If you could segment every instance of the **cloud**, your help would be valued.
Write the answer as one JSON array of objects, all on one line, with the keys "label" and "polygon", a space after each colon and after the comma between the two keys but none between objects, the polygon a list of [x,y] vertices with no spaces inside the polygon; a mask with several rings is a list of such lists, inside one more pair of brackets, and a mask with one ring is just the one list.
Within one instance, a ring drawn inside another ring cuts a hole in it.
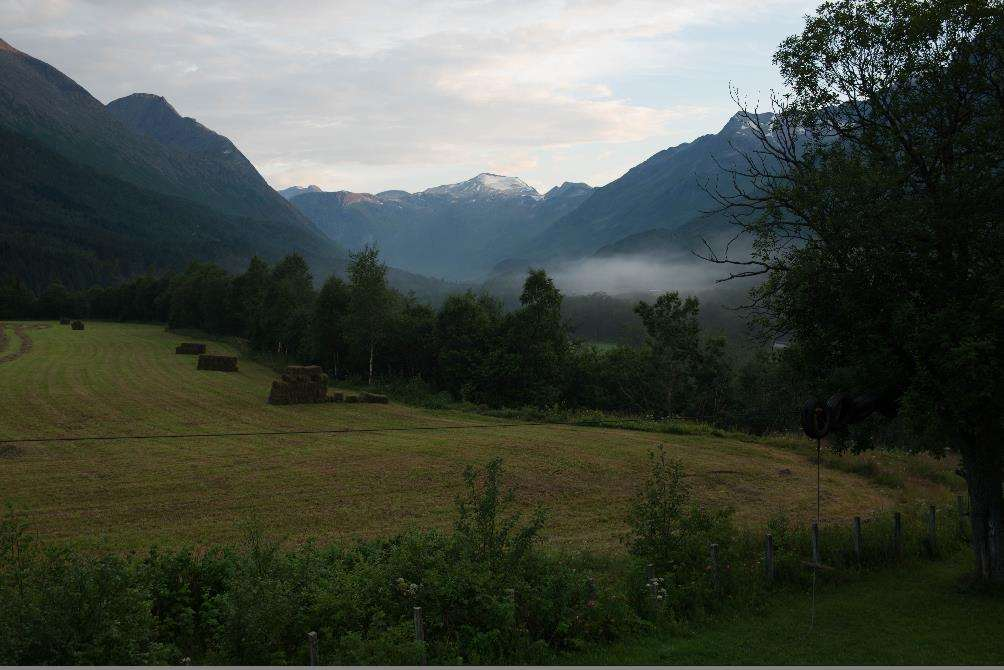
[{"label": "cloud", "polygon": [[681,75],[703,84],[693,68],[718,62],[729,41],[715,31],[745,29],[769,45],[757,58],[770,79],[770,51],[779,28],[797,20],[807,4],[796,0],[676,2],[610,1],[512,3],[492,0],[339,3],[190,0],[167,2],[16,0],[0,5],[0,22],[10,42],[66,72],[104,101],[137,91],[164,94],[179,111],[232,138],[273,184],[317,183],[329,189],[376,190],[393,187],[413,189],[463,179],[486,169],[521,170],[519,175],[542,189],[568,179],[607,182],[660,148],[718,129],[730,112],[724,71],[713,95],[696,87],[692,96],[665,93]]}]

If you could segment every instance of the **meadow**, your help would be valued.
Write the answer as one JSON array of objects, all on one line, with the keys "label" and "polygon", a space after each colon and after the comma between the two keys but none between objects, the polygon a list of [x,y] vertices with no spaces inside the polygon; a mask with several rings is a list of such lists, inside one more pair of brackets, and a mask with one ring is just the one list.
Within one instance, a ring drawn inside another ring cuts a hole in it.
[{"label": "meadow", "polygon": [[[501,457],[524,506],[548,509],[548,541],[562,546],[603,551],[616,549],[624,526],[625,510],[645,471],[647,452],[660,445],[681,463],[700,500],[714,507],[732,507],[740,524],[757,528],[777,514],[806,522],[815,510],[814,448],[804,440],[721,436],[695,429],[693,434],[669,434],[657,431],[536,423],[454,410],[433,410],[401,405],[339,404],[272,406],[265,402],[274,371],[244,358],[237,373],[197,371],[194,357],[174,354],[176,344],[192,338],[165,331],[163,326],[92,322],[81,332],[51,322],[23,330],[33,340],[30,350],[0,366],[0,500],[25,514],[40,538],[81,546],[117,550],[225,542],[236,537],[246,522],[258,524],[292,544],[311,538],[323,542],[384,536],[409,528],[446,528],[465,466]],[[883,454],[861,457],[827,455],[822,473],[822,523],[845,524],[856,514],[867,520],[902,505],[953,502],[951,463]],[[7,324],[7,352],[20,346],[12,324]],[[235,353],[229,344],[210,340],[210,352]]]},{"label": "meadow", "polygon": [[[436,663],[761,663],[999,661],[993,626],[1001,601],[956,590],[965,567],[953,506],[959,488],[953,462],[890,452],[855,455],[824,452],[821,471],[823,571],[815,627],[807,627],[809,522],[815,514],[815,445],[792,435],[752,436],[684,422],[597,416],[537,415],[524,410],[492,415],[479,408],[430,409],[404,403],[269,406],[266,400],[274,369],[245,357],[236,373],[197,371],[195,357],[174,354],[176,344],[201,338],[213,353],[239,353],[231,343],[151,325],[89,322],[85,330],[40,322],[5,324],[0,369],[0,498],[14,513],[0,517],[0,590],[17,602],[0,622],[16,632],[0,649],[0,661],[83,663],[306,663],[308,630],[318,631],[323,662],[414,663],[426,655]],[[660,449],[680,470],[702,512],[673,516],[685,533],[649,558],[636,552],[639,524],[628,524],[633,499],[654,473],[649,455]],[[534,532],[546,550],[526,552],[496,535],[508,512],[461,475],[467,466],[481,467],[499,457],[520,509],[546,508],[546,524]],[[939,625],[915,627],[902,638],[890,627],[870,630],[880,617],[903,631],[921,607],[939,612]],[[764,581],[761,533],[771,530],[778,550],[775,582]],[[932,503],[941,510],[935,551],[927,543],[923,510]],[[903,511],[905,548],[898,552],[890,546],[892,511]],[[850,520],[863,517],[863,555],[850,554]],[[427,642],[412,639],[412,605],[425,610]],[[723,572],[707,572],[708,541],[722,542]],[[666,601],[650,600],[652,562],[666,589]],[[712,519],[722,508],[733,509],[738,532]],[[972,606],[988,612],[977,629],[966,622]],[[490,515],[464,517],[459,501]]]}]

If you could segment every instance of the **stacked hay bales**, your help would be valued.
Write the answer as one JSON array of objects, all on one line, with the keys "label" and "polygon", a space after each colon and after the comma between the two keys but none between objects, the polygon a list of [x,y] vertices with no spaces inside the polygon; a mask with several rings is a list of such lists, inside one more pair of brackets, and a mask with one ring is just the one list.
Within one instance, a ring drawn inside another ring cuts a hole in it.
[{"label": "stacked hay bales", "polygon": [[238,371],[238,361],[237,357],[231,356],[219,355],[201,354],[198,359],[197,370],[203,370],[233,372]]},{"label": "stacked hay bales", "polygon": [[72,330],[84,330],[84,324],[81,320],[76,320],[72,321],[71,326]]},{"label": "stacked hay bales", "polygon": [[327,388],[328,378],[319,366],[288,366],[279,380],[273,380],[268,400],[269,404],[304,404],[330,402],[335,401],[327,396]]},{"label": "stacked hay bales", "polygon": [[206,345],[203,343],[199,343],[185,342],[187,343],[182,343],[176,347],[175,354],[195,355],[200,355],[206,353]]}]

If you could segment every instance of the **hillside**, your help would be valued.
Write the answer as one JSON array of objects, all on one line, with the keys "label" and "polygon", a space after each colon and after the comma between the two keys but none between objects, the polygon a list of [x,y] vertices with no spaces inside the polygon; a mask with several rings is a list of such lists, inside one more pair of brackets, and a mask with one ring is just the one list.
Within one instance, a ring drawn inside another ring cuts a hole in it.
[{"label": "hillside", "polygon": [[347,192],[307,192],[293,196],[292,203],[333,240],[349,249],[356,250],[368,244],[378,246],[388,263],[420,273],[460,280],[485,276],[498,261],[507,257],[550,224],[577,207],[593,191],[588,185],[567,183],[543,195],[517,178],[484,173],[461,183],[434,187],[414,194],[401,191],[387,191],[375,194]]},{"label": "hillside", "polygon": [[[658,229],[677,233],[682,252],[695,248],[702,234],[716,236],[728,228],[722,219],[706,216],[718,207],[706,189],[728,192],[729,182],[723,168],[737,165],[743,152],[752,152],[759,146],[744,120],[736,115],[716,134],[703,136],[693,141],[663,150],[633,168],[620,178],[602,187],[596,188],[582,204],[536,236],[524,248],[521,255],[540,259],[555,258],[577,258],[591,255],[601,248],[637,234]],[[771,118],[766,114],[761,116],[763,123]]]},{"label": "hillside", "polygon": [[199,175],[213,179],[215,193],[207,203],[224,211],[232,211],[254,217],[286,222],[292,225],[308,226],[302,215],[268,185],[251,163],[229,139],[203,126],[194,119],[183,117],[161,96],[143,93],[136,93],[111,102],[106,107],[112,115],[137,134],[153,140],[170,150],[183,156],[187,166]]},{"label": "hillside", "polygon": [[[42,538],[120,549],[186,543],[224,542],[240,535],[239,523],[254,520],[290,542],[312,537],[324,541],[388,535],[411,526],[440,527],[447,523],[464,467],[500,455],[523,500],[550,508],[549,531],[558,543],[597,550],[617,546],[627,503],[646,468],[647,452],[660,444],[683,463],[695,491],[709,504],[735,506],[740,522],[759,525],[779,512],[804,520],[813,514],[815,470],[809,450],[705,435],[683,435],[565,425],[537,425],[452,411],[430,411],[396,404],[271,406],[264,402],[274,373],[246,359],[237,373],[198,372],[192,357],[173,354],[175,344],[192,338],[167,333],[159,326],[91,322],[83,332],[56,325],[26,332],[33,342],[28,352],[0,365],[0,440],[76,436],[97,438],[80,442],[10,442],[0,445],[0,486],[4,499],[26,514]],[[822,474],[824,520],[872,515],[902,501],[944,495],[928,481],[908,477],[905,489],[889,488],[858,475],[825,467]],[[100,439],[104,436],[162,436],[170,434],[200,434],[189,438]],[[205,435],[230,432],[268,434],[225,437]],[[7,349],[15,351],[18,337],[9,332]],[[230,347],[211,342],[210,350],[227,351]]]},{"label": "hillside", "polygon": [[57,279],[72,289],[108,283],[154,268],[182,268],[194,260],[212,260],[232,271],[243,271],[250,256],[257,254],[273,261],[292,251],[300,251],[317,273],[343,269],[344,263],[323,250],[331,245],[311,231],[274,221],[250,219],[224,214],[192,201],[148,190],[73,162],[38,143],[0,128],[0,274],[12,273],[38,292]]}]

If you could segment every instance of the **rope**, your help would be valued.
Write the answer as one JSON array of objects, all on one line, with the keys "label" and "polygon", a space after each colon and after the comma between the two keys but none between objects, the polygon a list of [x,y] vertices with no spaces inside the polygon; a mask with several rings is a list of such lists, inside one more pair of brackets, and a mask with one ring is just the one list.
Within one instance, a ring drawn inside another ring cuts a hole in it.
[{"label": "rope", "polygon": [[578,427],[574,424],[547,424],[543,422],[522,422],[517,423],[477,424],[462,425],[389,427],[324,429],[310,430],[209,433],[120,435],[25,438],[1,439],[0,444],[52,442],[105,441],[130,440],[238,437],[329,434],[387,432],[427,431],[446,430],[480,429],[548,425],[566,425],[572,427]]},{"label": "rope", "polygon": [[[816,470],[816,518],[815,525],[817,529],[819,528],[821,503],[820,469],[821,453],[821,440],[817,437]],[[811,601],[810,630],[814,630],[816,614],[816,594],[817,576],[819,568],[818,561],[822,558],[814,556],[814,560],[812,576]]]}]

